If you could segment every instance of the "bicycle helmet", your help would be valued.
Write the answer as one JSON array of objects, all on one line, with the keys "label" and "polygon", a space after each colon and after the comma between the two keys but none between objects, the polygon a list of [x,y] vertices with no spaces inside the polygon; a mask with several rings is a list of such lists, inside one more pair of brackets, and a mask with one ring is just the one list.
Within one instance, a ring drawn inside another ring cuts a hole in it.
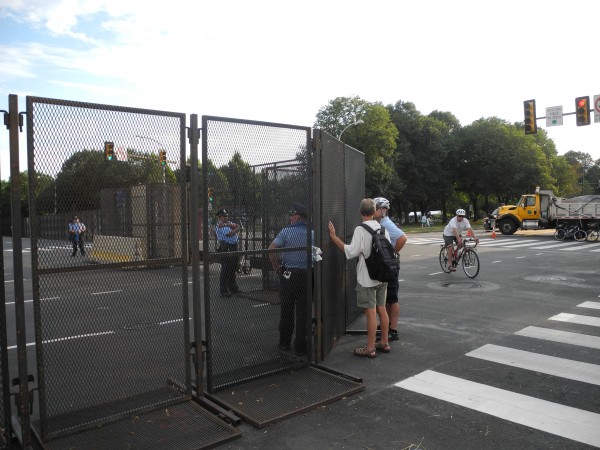
[{"label": "bicycle helmet", "polygon": [[457,209],[456,211],[456,215],[459,216],[466,216],[466,213],[464,209]]},{"label": "bicycle helmet", "polygon": [[385,208],[390,209],[390,205],[389,201],[385,198],[381,197],[376,197],[374,200],[376,204],[377,208]]}]

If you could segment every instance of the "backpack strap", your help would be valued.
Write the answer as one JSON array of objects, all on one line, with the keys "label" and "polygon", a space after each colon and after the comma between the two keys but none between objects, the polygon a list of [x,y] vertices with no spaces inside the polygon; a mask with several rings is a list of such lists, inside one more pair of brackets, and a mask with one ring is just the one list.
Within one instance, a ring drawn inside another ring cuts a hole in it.
[{"label": "backpack strap", "polygon": [[371,235],[375,235],[376,233],[385,234],[385,229],[382,225],[378,230],[374,230],[369,226],[365,225],[364,223],[359,224],[368,231]]}]

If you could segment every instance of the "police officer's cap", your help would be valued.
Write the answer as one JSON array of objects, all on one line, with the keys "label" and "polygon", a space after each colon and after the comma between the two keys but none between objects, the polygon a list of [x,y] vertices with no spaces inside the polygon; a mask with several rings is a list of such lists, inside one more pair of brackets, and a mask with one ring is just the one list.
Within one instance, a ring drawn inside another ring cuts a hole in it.
[{"label": "police officer's cap", "polygon": [[307,215],[307,210],[306,206],[301,203],[297,202],[295,202],[292,207],[290,211],[290,215],[294,214],[298,214],[302,217],[306,217]]}]

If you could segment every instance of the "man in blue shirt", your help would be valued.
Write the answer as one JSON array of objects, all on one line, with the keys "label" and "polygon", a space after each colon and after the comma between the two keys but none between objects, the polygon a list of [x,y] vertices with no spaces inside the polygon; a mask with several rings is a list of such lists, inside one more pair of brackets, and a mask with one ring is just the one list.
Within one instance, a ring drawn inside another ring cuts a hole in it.
[{"label": "man in blue shirt", "polygon": [[[403,247],[407,241],[407,237],[404,232],[395,225],[388,215],[390,204],[386,198],[380,197],[374,198],[376,205],[376,211],[374,217],[389,233],[391,242],[394,247],[395,252],[398,253]],[[397,325],[400,310],[398,297],[399,283],[397,279],[391,282],[388,282],[386,300],[386,308],[389,318],[389,341],[395,341],[399,340]]]},{"label": "man in blue shirt", "polygon": [[308,239],[306,217],[307,219],[307,209],[302,203],[294,203],[289,213],[290,226],[282,229],[269,246],[269,250],[289,248],[298,248],[298,251],[277,252],[273,251],[269,253],[270,261],[275,272],[279,275],[280,283],[280,316],[279,331],[280,335],[279,346],[281,350],[290,350],[292,338],[295,329],[294,351],[300,356],[307,355],[308,283],[307,279],[308,273],[307,251]]},{"label": "man in blue shirt", "polygon": [[229,221],[226,209],[220,209],[217,213],[216,233],[218,245],[218,252],[223,253],[221,261],[220,282],[220,292],[222,296],[229,297],[233,294],[237,294],[239,290],[236,279],[236,272],[238,256],[229,256],[226,252],[237,252],[239,238],[238,234],[240,225]]},{"label": "man in blue shirt", "polygon": [[73,257],[76,256],[77,250],[79,248],[81,255],[85,256],[84,235],[86,228],[83,222],[81,222],[78,216],[74,216],[73,220],[68,224],[69,238],[72,243],[73,251],[71,256]]}]

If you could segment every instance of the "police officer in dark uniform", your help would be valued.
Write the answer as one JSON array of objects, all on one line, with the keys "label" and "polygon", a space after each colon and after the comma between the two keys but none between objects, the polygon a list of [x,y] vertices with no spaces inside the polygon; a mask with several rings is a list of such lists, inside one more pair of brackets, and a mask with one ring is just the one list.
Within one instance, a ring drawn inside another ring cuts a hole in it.
[{"label": "police officer in dark uniform", "polygon": [[273,252],[269,254],[272,266],[280,279],[280,304],[281,308],[280,315],[279,331],[280,337],[279,344],[280,350],[289,350],[292,342],[292,336],[295,330],[294,351],[300,356],[307,355],[307,323],[308,313],[307,296],[309,287],[307,281],[307,255],[306,248],[308,240],[306,219],[307,215],[307,208],[302,203],[294,203],[289,213],[290,225],[282,229],[269,246],[270,250],[280,248],[298,248],[298,251],[279,252]]}]

